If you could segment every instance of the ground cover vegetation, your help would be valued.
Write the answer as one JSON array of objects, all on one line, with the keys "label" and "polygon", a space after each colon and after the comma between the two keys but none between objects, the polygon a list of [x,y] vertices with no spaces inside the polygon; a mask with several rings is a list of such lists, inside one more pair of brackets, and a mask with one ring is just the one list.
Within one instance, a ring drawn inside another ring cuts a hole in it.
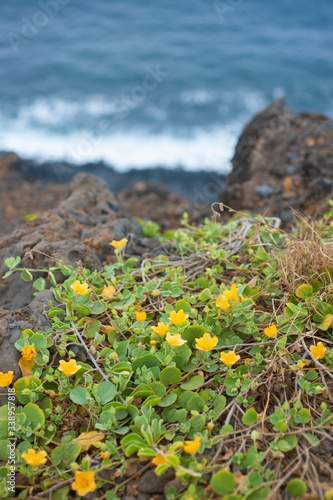
[{"label": "ground cover vegetation", "polygon": [[[160,252],[154,259],[140,261],[125,254],[127,239],[110,242],[110,250],[118,256],[116,262],[100,271],[71,267],[59,262],[34,281],[34,270],[21,268],[19,258],[8,258],[5,278],[14,272],[21,272],[23,280],[30,280],[37,291],[51,288],[58,303],[46,312],[51,325],[48,331],[25,330],[15,346],[22,354],[20,362],[22,377],[13,383],[13,372],[0,373],[1,393],[13,385],[16,397],[16,461],[18,476],[16,494],[18,498],[49,498],[53,500],[82,497],[115,500],[137,492],[136,486],[151,468],[158,477],[173,469],[177,481],[165,494],[168,500],[297,498],[311,494],[328,500],[332,498],[333,356],[333,285],[332,204],[324,219],[311,225],[302,219],[291,235],[279,230],[279,220],[235,213],[231,222],[221,223],[216,212],[224,207],[215,204],[213,221],[208,220],[200,227],[191,226],[185,213],[182,228],[162,234]],[[16,495],[8,489],[6,461],[8,457],[8,405],[0,407],[0,496],[7,499]],[[141,222],[146,235],[158,234],[157,224]]]}]

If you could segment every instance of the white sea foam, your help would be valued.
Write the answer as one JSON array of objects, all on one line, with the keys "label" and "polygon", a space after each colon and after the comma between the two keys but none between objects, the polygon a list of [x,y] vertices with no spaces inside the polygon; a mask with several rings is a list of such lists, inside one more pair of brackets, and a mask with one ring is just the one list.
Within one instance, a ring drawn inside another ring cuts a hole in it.
[{"label": "white sea foam", "polygon": [[66,161],[80,165],[89,162],[103,161],[119,170],[125,170],[129,168],[140,168],[162,166],[169,168],[180,166],[188,170],[212,169],[224,174],[230,171],[230,159],[232,158],[237,139],[242,127],[241,123],[236,123],[226,127],[204,130],[197,128],[192,130],[191,135],[175,135],[167,131],[153,136],[144,130],[138,131],[117,132],[106,134],[97,134],[94,130],[63,135],[31,129],[19,128],[2,130],[0,145],[0,149],[14,151],[24,158],[29,159],[33,158],[39,161]]},{"label": "white sea foam", "polygon": [[23,105],[18,109],[16,121],[24,125],[35,124],[50,126],[60,125],[66,122],[72,122],[84,117],[98,117],[117,113],[121,111],[121,102],[116,100],[108,100],[104,97],[99,95],[88,98],[82,102],[66,100],[58,97],[50,97],[46,98],[42,97],[35,99],[31,103]]}]

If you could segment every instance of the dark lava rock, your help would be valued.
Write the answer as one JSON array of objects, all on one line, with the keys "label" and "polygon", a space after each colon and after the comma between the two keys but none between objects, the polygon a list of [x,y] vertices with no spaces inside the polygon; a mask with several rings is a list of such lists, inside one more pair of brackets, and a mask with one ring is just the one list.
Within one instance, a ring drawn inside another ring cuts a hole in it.
[{"label": "dark lava rock", "polygon": [[163,474],[164,475],[158,476],[155,474],[154,470],[150,470],[145,473],[141,478],[138,484],[138,488],[139,492],[144,493],[162,493],[166,484],[174,478],[174,471],[170,469]]},{"label": "dark lava rock", "polygon": [[296,114],[286,108],[284,100],[278,99],[265,109],[256,115],[244,129],[238,142],[233,160],[233,169],[227,180],[227,188],[220,193],[220,200],[226,205],[234,209],[277,216],[289,223],[292,219],[291,207],[307,216],[318,217],[327,210],[327,201],[332,196],[333,176],[333,121],[323,115],[306,113]]},{"label": "dark lava rock", "polygon": [[50,326],[48,319],[45,313],[49,306],[49,301],[54,306],[57,304],[51,291],[45,291],[39,293],[28,306],[14,313],[10,311],[0,310],[0,371],[5,372],[14,371],[14,381],[22,375],[18,363],[21,356],[13,344],[21,337],[22,330],[30,329],[35,332],[39,330],[48,330]]}]

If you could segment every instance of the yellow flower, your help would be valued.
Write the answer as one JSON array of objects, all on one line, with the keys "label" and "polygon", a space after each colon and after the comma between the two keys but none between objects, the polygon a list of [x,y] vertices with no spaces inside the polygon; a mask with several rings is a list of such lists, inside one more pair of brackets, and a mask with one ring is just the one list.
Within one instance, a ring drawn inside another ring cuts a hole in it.
[{"label": "yellow flower", "polygon": [[118,250],[120,250],[125,246],[128,241],[126,238],[124,238],[118,241],[116,240],[114,240],[109,244],[113,247]]},{"label": "yellow flower", "polygon": [[67,362],[63,360],[60,360],[58,369],[63,372],[66,376],[70,376],[75,374],[81,367],[80,365],[77,365],[77,363],[75,359],[71,359],[71,360]]},{"label": "yellow flower", "polygon": [[218,308],[224,311],[228,310],[230,307],[229,301],[227,299],[224,295],[220,295],[215,303]]},{"label": "yellow flower", "polygon": [[154,459],[150,462],[157,466],[161,465],[168,464],[166,458],[159,453],[158,453]]},{"label": "yellow flower", "polygon": [[204,333],[204,334],[202,338],[195,339],[196,341],[196,348],[200,350],[205,352],[209,352],[211,350],[216,346],[218,342],[218,338],[216,336],[212,337],[211,336],[208,332]]},{"label": "yellow flower", "polygon": [[89,287],[87,283],[83,283],[81,284],[79,280],[76,280],[71,286],[71,287],[78,296],[84,295],[90,291]]},{"label": "yellow flower", "polygon": [[138,312],[138,310],[135,314],[136,318],[137,321],[141,323],[145,321],[146,317],[147,316],[145,312]]},{"label": "yellow flower", "polygon": [[238,294],[237,287],[234,285],[232,285],[230,290],[226,289],[223,293],[224,296],[229,300],[238,301]]},{"label": "yellow flower", "polygon": [[110,455],[110,453],[106,452],[101,452],[100,454],[103,459],[107,459]]},{"label": "yellow flower", "polygon": [[310,352],[311,352],[315,359],[319,360],[323,358],[325,353],[327,349],[324,346],[322,342],[318,342],[317,345],[314,345],[310,346]]},{"label": "yellow flower", "polygon": [[153,348],[156,344],[156,341],[152,341],[154,340],[150,341],[150,344]]},{"label": "yellow flower", "polygon": [[92,492],[96,490],[96,485],[94,476],[94,472],[90,471],[82,472],[78,471],[76,472],[75,473],[75,479],[73,483],[72,484],[72,489],[76,491],[79,496],[85,496],[87,493]]},{"label": "yellow flower", "polygon": [[27,465],[35,466],[42,465],[46,463],[47,459],[47,453],[44,451],[39,451],[37,452],[33,449],[28,449],[26,453],[22,454],[22,458],[29,464]]},{"label": "yellow flower", "polygon": [[197,452],[200,447],[201,441],[200,443],[200,438],[201,437],[197,436],[194,441],[185,441],[185,444],[183,448],[186,453],[192,454],[196,454]]},{"label": "yellow flower", "polygon": [[14,378],[13,371],[10,371],[6,373],[0,372],[0,387],[5,387],[11,384]]},{"label": "yellow flower", "polygon": [[23,358],[29,361],[37,355],[36,349],[35,346],[31,346],[33,345],[29,346],[23,347],[22,352],[22,354],[21,352]]},{"label": "yellow flower", "polygon": [[178,326],[182,324],[186,321],[187,316],[181,308],[178,312],[174,311],[173,310],[170,314],[169,321],[173,324]]},{"label": "yellow flower", "polygon": [[277,328],[274,324],[269,327],[265,328],[264,331],[265,335],[270,338],[274,338],[275,337],[277,333]]},{"label": "yellow flower", "polygon": [[227,353],[223,352],[222,351],[220,356],[222,361],[226,366],[230,367],[234,365],[240,358],[239,354],[238,356],[234,351],[230,351]]},{"label": "yellow flower", "polygon": [[297,367],[301,369],[305,366],[306,363],[301,360],[299,360],[297,364]]},{"label": "yellow flower", "polygon": [[169,325],[162,323],[164,322],[159,322],[157,327],[152,327],[153,331],[158,334],[161,338],[165,337],[166,334],[169,328]]},{"label": "yellow flower", "polygon": [[102,292],[102,298],[106,299],[111,298],[113,297],[116,291],[115,287],[111,285],[106,287],[105,287]]},{"label": "yellow flower", "polygon": [[180,334],[171,335],[169,332],[166,335],[166,339],[169,344],[173,347],[177,347],[182,345],[186,343],[187,341],[182,339]]}]

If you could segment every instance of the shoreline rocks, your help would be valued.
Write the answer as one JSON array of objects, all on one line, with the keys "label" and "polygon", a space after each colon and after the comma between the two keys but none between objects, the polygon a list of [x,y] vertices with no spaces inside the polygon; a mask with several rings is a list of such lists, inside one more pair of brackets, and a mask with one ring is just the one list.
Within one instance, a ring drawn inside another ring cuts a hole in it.
[{"label": "shoreline rocks", "polygon": [[323,115],[306,113],[295,114],[287,108],[283,99],[278,99],[254,117],[245,127],[239,139],[233,159],[233,169],[227,178],[227,186],[220,194],[220,200],[226,205],[237,210],[243,210],[280,217],[285,224],[290,224],[294,218],[291,208],[306,216],[317,217],[328,210],[328,200],[332,196],[333,182],[333,121]]}]

